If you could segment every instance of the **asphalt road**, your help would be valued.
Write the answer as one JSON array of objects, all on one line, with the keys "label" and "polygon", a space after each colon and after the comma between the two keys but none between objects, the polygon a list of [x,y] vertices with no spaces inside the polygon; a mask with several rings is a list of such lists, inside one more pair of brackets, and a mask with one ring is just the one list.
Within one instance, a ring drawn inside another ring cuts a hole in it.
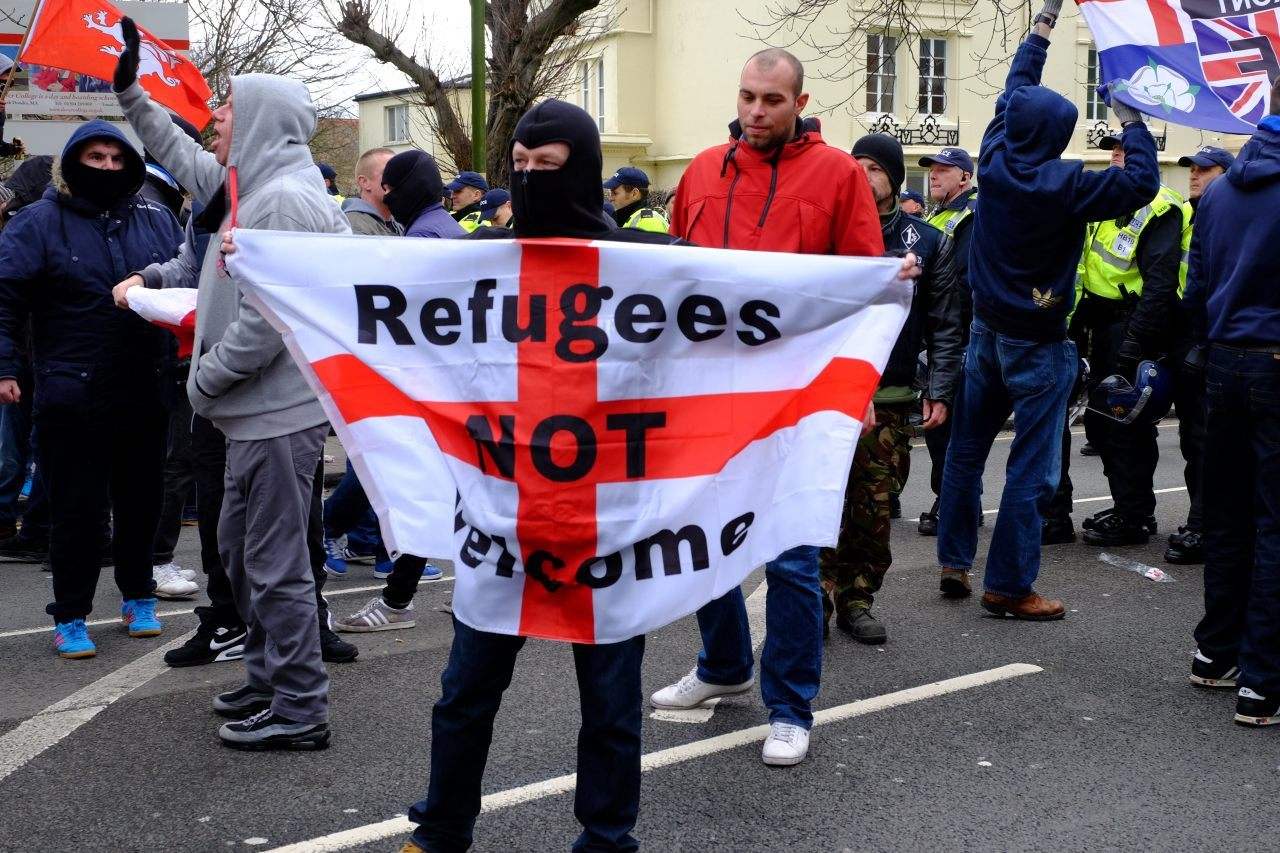
[{"label": "asphalt road", "polygon": [[[667,851],[1138,850],[1274,849],[1280,830],[1274,798],[1280,781],[1278,733],[1233,726],[1231,694],[1194,690],[1186,681],[1201,602],[1200,567],[1167,567],[1173,583],[1157,583],[1099,560],[1100,551],[1080,544],[1047,549],[1039,588],[1066,601],[1070,613],[1064,622],[1030,625],[985,617],[975,602],[947,603],[937,596],[933,541],[918,537],[912,519],[929,506],[927,453],[920,447],[894,535],[895,562],[874,610],[891,632],[887,646],[866,648],[833,631],[817,706],[834,718],[815,727],[809,760],[794,769],[766,769],[749,730],[767,719],[757,693],[719,706],[701,723],[646,719],[643,747],[655,766],[645,773],[638,836],[646,849]],[[50,582],[33,564],[0,563],[0,850],[190,851],[271,850],[345,832],[346,836],[289,850],[397,851],[404,834],[378,825],[403,814],[424,789],[430,738],[429,720],[450,638],[449,581],[422,586],[417,629],[359,636],[360,661],[331,667],[334,742],[319,754],[245,754],[220,747],[209,698],[241,683],[239,663],[171,671],[156,662],[156,650],[195,627],[193,614],[168,615],[164,637],[132,641],[117,624],[91,628],[100,653],[90,661],[62,661],[52,654],[44,610]],[[572,772],[578,713],[568,648],[531,641],[501,711],[486,777],[487,810],[477,828],[477,850],[566,850],[577,833],[570,784],[541,784]],[[1187,513],[1174,423],[1162,428],[1158,516],[1162,535],[1149,545],[1114,551],[1127,560],[1160,566],[1164,538]],[[644,670],[645,691],[655,690],[691,667],[699,640],[691,618],[650,636]],[[1109,505],[1099,461],[1073,457],[1078,519]],[[363,568],[325,590],[339,614],[355,609],[380,585]],[[984,507],[996,507],[1008,443],[1005,435],[989,463]],[[96,620],[116,616],[120,600],[108,575],[100,585]],[[195,528],[185,528],[179,558],[197,565]],[[188,611],[193,603],[168,602],[160,611]],[[901,692],[943,680],[937,690]]]}]

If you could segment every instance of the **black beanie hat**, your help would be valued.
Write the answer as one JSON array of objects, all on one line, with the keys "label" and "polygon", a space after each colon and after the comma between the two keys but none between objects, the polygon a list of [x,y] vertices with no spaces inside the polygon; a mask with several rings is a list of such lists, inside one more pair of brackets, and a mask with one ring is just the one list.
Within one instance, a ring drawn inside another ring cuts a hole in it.
[{"label": "black beanie hat", "polygon": [[413,149],[397,154],[388,160],[383,170],[382,183],[391,188],[384,198],[384,202],[398,222],[407,227],[428,207],[441,203],[443,192],[443,183],[438,166],[432,156],[421,150]]},{"label": "black beanie hat", "polygon": [[[203,146],[203,140],[200,132],[195,126],[185,119],[171,112],[170,117],[172,123],[185,133],[190,138],[197,143]],[[144,150],[144,161],[148,163],[157,164],[158,162],[149,151]]]},{"label": "black beanie hat", "polygon": [[874,161],[885,171],[890,180],[894,194],[897,195],[905,179],[905,163],[902,145],[897,138],[885,133],[875,133],[866,135],[856,141],[851,152],[854,157],[865,157]]}]

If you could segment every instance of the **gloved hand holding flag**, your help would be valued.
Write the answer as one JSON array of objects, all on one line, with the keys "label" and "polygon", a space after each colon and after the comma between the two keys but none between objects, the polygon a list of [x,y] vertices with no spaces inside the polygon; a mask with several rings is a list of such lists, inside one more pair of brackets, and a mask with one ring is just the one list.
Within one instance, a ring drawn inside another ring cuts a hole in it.
[{"label": "gloved hand holding flag", "polygon": [[1219,132],[1251,134],[1268,109],[1268,97],[1273,81],[1280,78],[1280,12],[1275,8],[1257,10],[1258,4],[1221,3],[1217,0],[1076,0],[1093,34],[1099,54],[1102,80],[1107,82],[1112,104],[1121,103],[1168,122]]}]

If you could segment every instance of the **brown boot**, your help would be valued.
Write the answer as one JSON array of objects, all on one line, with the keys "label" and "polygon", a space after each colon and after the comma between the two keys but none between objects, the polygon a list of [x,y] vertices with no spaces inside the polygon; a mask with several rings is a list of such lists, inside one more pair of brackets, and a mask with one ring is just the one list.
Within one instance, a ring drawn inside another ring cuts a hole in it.
[{"label": "brown boot", "polygon": [[969,597],[971,593],[971,573],[965,570],[949,568],[941,568],[940,589],[943,596],[950,599],[959,599]]},{"label": "brown boot", "polygon": [[1034,592],[1020,598],[1015,598],[991,592],[985,592],[980,603],[984,609],[996,615],[1031,621],[1049,621],[1061,619],[1065,616],[1065,608],[1060,600],[1047,599]]}]

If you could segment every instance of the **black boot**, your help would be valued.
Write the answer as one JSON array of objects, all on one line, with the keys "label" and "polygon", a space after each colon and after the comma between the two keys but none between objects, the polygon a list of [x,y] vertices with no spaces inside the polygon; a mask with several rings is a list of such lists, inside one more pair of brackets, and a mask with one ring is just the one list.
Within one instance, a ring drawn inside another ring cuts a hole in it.
[{"label": "black boot", "polygon": [[937,536],[938,526],[938,515],[939,501],[936,497],[931,509],[927,512],[921,514],[918,525],[918,531],[921,536]]},{"label": "black boot", "polygon": [[[1105,519],[1117,513],[1115,507],[1111,507],[1084,519],[1081,526],[1085,530],[1089,530],[1093,529]],[[1150,535],[1155,535],[1157,531],[1157,523],[1155,517],[1152,515],[1146,517],[1143,521],[1143,525]]]},{"label": "black boot", "polygon": [[839,628],[850,635],[859,642],[870,645],[877,645],[885,643],[887,639],[887,632],[884,626],[865,608],[854,608],[848,612],[838,615],[836,621]]},{"label": "black boot", "polygon": [[358,647],[351,643],[344,640],[326,626],[321,626],[320,635],[323,661],[327,663],[346,663],[355,661],[359,653]]},{"label": "black boot", "polygon": [[1076,533],[1070,515],[1061,517],[1047,517],[1042,520],[1042,546],[1048,546],[1075,543],[1076,539]]},{"label": "black boot", "polygon": [[1142,520],[1116,513],[1112,513],[1085,530],[1082,540],[1087,544],[1096,546],[1111,547],[1147,544],[1151,535]]},{"label": "black boot", "polygon": [[1179,532],[1169,537],[1169,544],[1164,556],[1165,561],[1172,564],[1186,565],[1201,564],[1205,561],[1203,541],[1199,532],[1180,527]]}]

